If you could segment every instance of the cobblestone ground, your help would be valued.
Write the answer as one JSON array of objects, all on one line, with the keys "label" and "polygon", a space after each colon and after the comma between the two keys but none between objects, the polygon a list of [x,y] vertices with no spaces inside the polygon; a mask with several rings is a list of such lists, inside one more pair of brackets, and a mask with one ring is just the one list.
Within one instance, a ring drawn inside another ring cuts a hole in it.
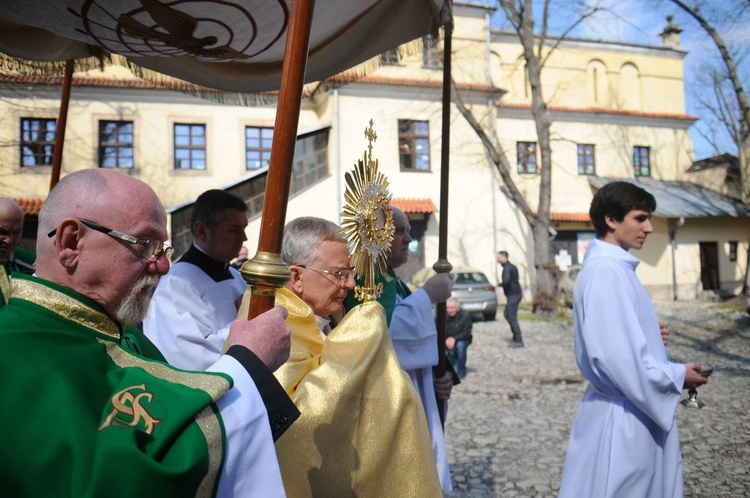
[{"label": "cobblestone ground", "polygon": [[[558,492],[569,431],[585,385],[574,360],[571,320],[553,322],[521,320],[526,348],[514,349],[508,347],[509,329],[500,312],[497,322],[474,322],[474,340],[468,351],[469,372],[462,384],[454,388],[446,430],[446,435],[454,488],[446,497],[554,497]],[[669,323],[671,331],[670,354],[674,361],[708,363],[715,367],[710,383],[699,390],[699,397],[707,404],[701,410],[676,407],[684,461],[686,497],[750,497],[750,401],[748,385],[750,378],[750,318],[744,311],[718,303],[702,302],[655,303],[660,319]]]}]

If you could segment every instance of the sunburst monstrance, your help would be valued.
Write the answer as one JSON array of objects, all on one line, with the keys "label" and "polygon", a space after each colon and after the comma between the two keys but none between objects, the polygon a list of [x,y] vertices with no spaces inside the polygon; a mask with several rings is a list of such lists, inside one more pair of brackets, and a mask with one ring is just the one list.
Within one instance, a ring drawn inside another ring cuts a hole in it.
[{"label": "sunburst monstrance", "polygon": [[395,229],[390,204],[391,196],[388,190],[389,183],[386,177],[378,171],[378,161],[372,157],[373,142],[377,139],[371,119],[364,135],[368,140],[367,150],[351,172],[345,174],[347,189],[345,193],[345,204],[342,214],[342,228],[347,236],[352,267],[356,277],[364,281],[363,285],[355,287],[355,297],[362,302],[374,301],[382,292],[382,284],[375,285],[375,278],[386,269],[386,261]]}]

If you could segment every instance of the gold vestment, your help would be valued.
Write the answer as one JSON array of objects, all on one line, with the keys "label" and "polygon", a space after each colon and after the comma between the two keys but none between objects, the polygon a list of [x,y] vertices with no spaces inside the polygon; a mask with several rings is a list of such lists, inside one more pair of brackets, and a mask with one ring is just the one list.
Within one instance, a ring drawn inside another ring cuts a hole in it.
[{"label": "gold vestment", "polygon": [[438,497],[442,496],[426,420],[420,398],[406,373],[401,369],[388,332],[384,308],[376,302],[365,303],[352,309],[324,340],[311,308],[287,289],[280,289],[275,303],[288,309],[292,343],[290,359],[275,374],[302,414],[299,418],[275,444],[285,488],[289,497]]}]

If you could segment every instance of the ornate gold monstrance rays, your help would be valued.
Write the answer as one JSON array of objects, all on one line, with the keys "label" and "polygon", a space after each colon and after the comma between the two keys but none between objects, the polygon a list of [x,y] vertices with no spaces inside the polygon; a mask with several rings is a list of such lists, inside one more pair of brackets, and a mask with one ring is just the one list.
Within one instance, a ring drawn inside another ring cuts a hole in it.
[{"label": "ornate gold monstrance rays", "polygon": [[355,296],[359,301],[366,302],[375,300],[382,292],[382,284],[375,285],[375,278],[386,269],[386,260],[394,232],[394,226],[390,202],[391,196],[388,190],[389,183],[384,175],[378,171],[378,161],[372,157],[373,142],[377,139],[371,119],[364,135],[368,140],[368,147],[363,156],[354,167],[353,171],[345,174],[347,189],[345,193],[346,204],[342,213],[342,228],[348,239],[352,267],[357,278],[363,280],[363,285],[355,287]]}]

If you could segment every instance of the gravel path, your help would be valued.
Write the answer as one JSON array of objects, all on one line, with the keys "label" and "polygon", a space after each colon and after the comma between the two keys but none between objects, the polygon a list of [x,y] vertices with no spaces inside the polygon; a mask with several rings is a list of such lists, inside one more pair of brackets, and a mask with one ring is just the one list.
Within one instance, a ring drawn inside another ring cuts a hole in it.
[{"label": "gravel path", "polygon": [[[585,385],[575,363],[573,352],[572,322],[568,320],[549,321],[521,320],[526,348],[520,349],[508,348],[510,331],[500,312],[498,322],[474,322],[474,340],[468,351],[469,372],[462,384],[454,388],[446,430],[454,489],[446,497],[555,497],[559,486],[569,431]],[[750,497],[750,402],[747,383],[750,379],[750,318],[745,312],[714,302],[696,301],[655,303],[660,319],[669,323],[672,333],[669,349],[674,362],[694,361],[711,364],[716,368],[709,385],[699,390],[699,396],[707,405],[701,410],[676,407],[684,460],[686,497]]]}]

